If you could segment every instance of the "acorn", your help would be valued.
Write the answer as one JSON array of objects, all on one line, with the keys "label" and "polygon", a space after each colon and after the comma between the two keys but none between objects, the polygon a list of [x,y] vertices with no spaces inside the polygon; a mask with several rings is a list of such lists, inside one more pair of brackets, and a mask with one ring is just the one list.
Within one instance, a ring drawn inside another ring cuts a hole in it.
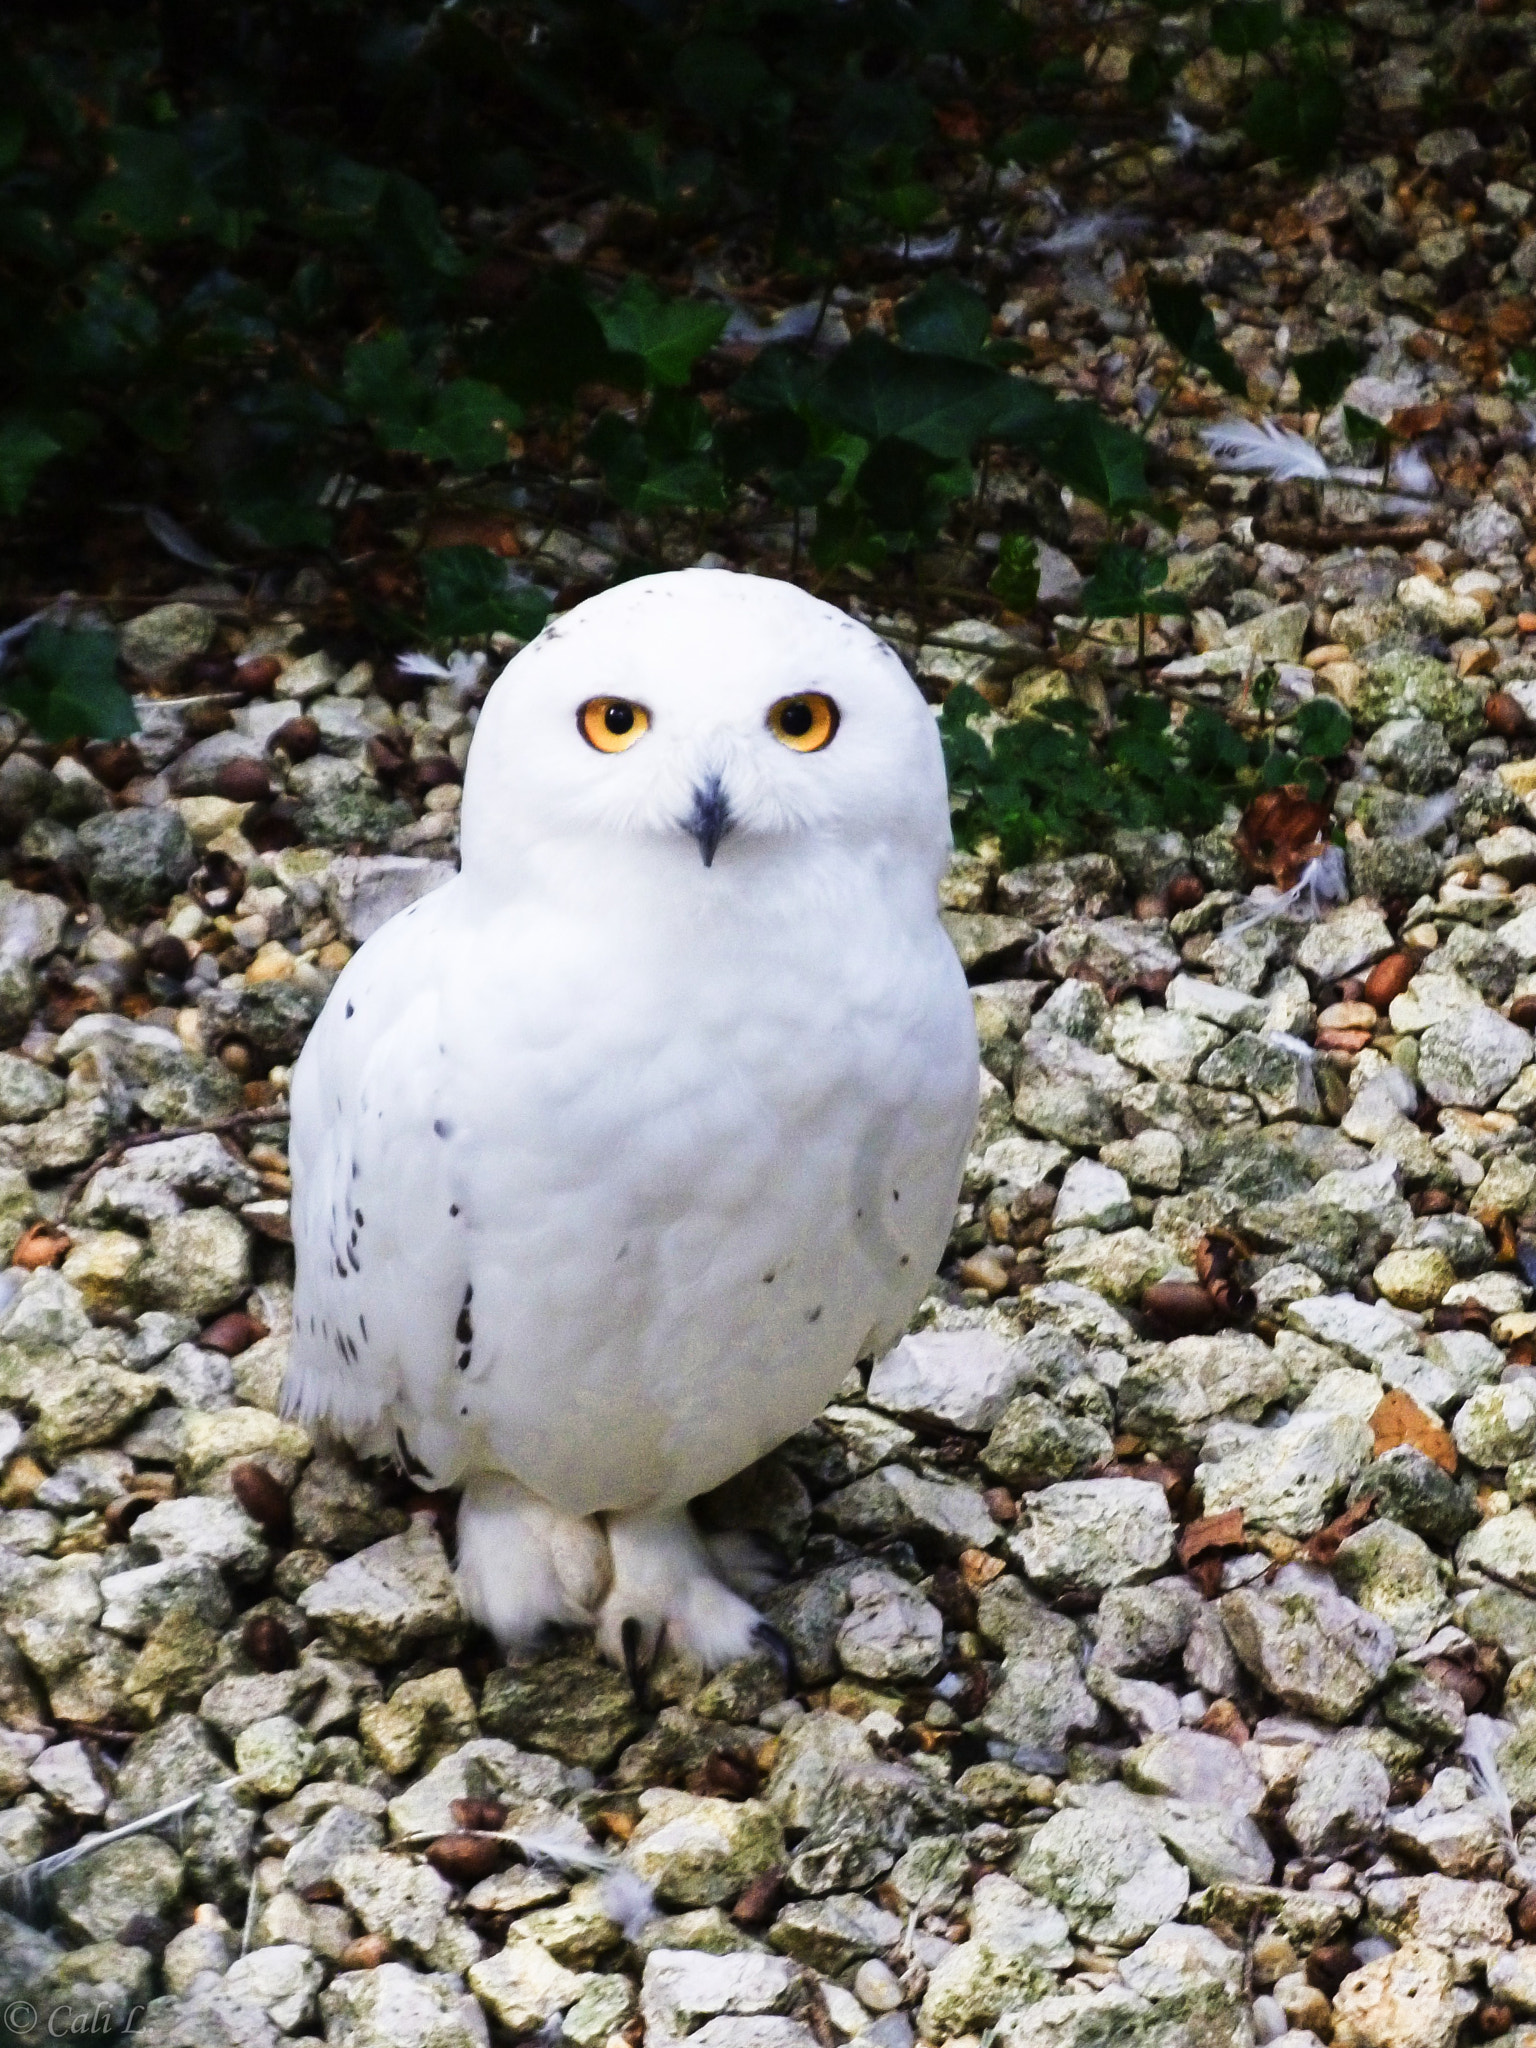
[{"label": "acorn", "polygon": [[245,1460],[230,1467],[231,1490],[240,1507],[268,1534],[275,1537],[285,1534],[289,1525],[289,1503],[287,1493],[267,1469],[253,1460]]},{"label": "acorn", "polygon": [[236,687],[251,695],[266,695],[273,689],[282,672],[282,665],[276,656],[267,655],[249,658],[236,664],[232,680]]},{"label": "acorn", "polygon": [[282,751],[293,763],[301,762],[313,757],[320,751],[322,736],[317,722],[308,716],[300,715],[287,721],[272,733],[267,742],[268,752]]},{"label": "acorn", "polygon": [[108,1504],[103,1513],[103,1528],[110,1542],[117,1543],[125,1540],[134,1522],[157,1503],[150,1495],[125,1494],[119,1496]]},{"label": "acorn", "polygon": [[1511,693],[1500,691],[1489,696],[1484,703],[1484,715],[1489,728],[1498,735],[1507,739],[1515,738],[1525,730],[1527,723],[1526,715],[1520,704]]},{"label": "acorn", "polygon": [[1162,1280],[1145,1289],[1140,1302],[1141,1311],[1159,1331],[1171,1337],[1208,1333],[1218,1327],[1221,1317],[1219,1306],[1205,1287],[1190,1281]]},{"label": "acorn", "polygon": [[242,1311],[231,1311],[219,1317],[204,1329],[198,1340],[202,1348],[219,1352],[231,1358],[238,1355],[267,1334],[265,1327]]},{"label": "acorn", "polygon": [[1399,951],[1388,955],[1376,964],[1365,978],[1362,997],[1379,1011],[1384,1011],[1393,999],[1404,991],[1416,972],[1419,964],[1414,955],[1406,951]]},{"label": "acorn", "polygon": [[337,1959],[339,1969],[345,1972],[356,1970],[372,1970],[390,1961],[394,1951],[390,1940],[384,1935],[375,1933],[361,1936],[347,1943]]},{"label": "acorn", "polygon": [[261,762],[252,758],[237,758],[227,762],[219,769],[214,782],[215,794],[233,803],[254,803],[263,801],[271,795],[271,780],[266,768]]},{"label": "acorn", "polygon": [[108,789],[117,792],[129,782],[146,771],[146,764],[131,738],[89,743],[84,750],[85,761],[99,781]]},{"label": "acorn", "polygon": [[1509,1014],[1511,1021],[1527,1029],[1536,1026],[1536,995],[1526,994],[1516,998],[1510,1005]]},{"label": "acorn", "polygon": [[184,980],[191,968],[191,954],[183,940],[167,932],[146,948],[144,956],[146,967],[151,971],[177,981]]},{"label": "acorn", "polygon": [[1196,907],[1203,899],[1206,892],[1205,885],[1198,876],[1191,872],[1185,872],[1174,876],[1167,886],[1166,897],[1168,912],[1173,914]]},{"label": "acorn", "polygon": [[1523,1941],[1536,1941],[1536,1888],[1525,1892],[1515,1908],[1514,1915],[1517,1928]]},{"label": "acorn", "polygon": [[471,1885],[491,1874],[502,1865],[509,1845],[500,1838],[468,1833],[452,1833],[438,1837],[426,1850],[426,1859],[441,1876],[458,1885]]},{"label": "acorn", "polygon": [[290,1631],[279,1618],[269,1613],[250,1616],[242,1629],[241,1643],[244,1653],[260,1672],[269,1674],[296,1668],[298,1658]]},{"label": "acorn", "polygon": [[496,1832],[504,1826],[507,1816],[507,1808],[503,1802],[490,1797],[467,1797],[451,1800],[449,1809],[458,1829],[475,1832]]}]

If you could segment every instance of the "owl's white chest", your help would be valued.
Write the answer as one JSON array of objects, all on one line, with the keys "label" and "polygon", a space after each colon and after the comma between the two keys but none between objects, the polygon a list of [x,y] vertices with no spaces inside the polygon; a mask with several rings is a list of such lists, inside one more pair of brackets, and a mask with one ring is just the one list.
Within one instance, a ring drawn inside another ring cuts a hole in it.
[{"label": "owl's white chest", "polygon": [[[976,1104],[976,1060],[969,993],[935,915],[874,875],[805,873],[773,901],[754,893],[752,874],[699,873],[659,911],[621,875],[497,911],[457,883],[381,933],[349,969],[305,1055],[294,1106],[305,1127],[327,1126],[323,1144],[296,1149],[300,1342],[313,1300],[368,1295],[368,1338],[350,1372],[380,1390],[380,1405],[439,1480],[491,1465],[578,1513],[686,1501],[784,1438],[822,1406],[855,1358],[895,1340],[941,1256]],[[346,1279],[333,1277],[322,1243],[355,1209],[366,1217]]]}]

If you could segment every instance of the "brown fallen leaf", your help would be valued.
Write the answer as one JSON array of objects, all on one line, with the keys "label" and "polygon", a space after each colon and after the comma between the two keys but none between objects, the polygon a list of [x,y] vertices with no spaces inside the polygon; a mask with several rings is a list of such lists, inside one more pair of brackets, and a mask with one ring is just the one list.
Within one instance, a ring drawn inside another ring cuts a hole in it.
[{"label": "brown fallen leaf", "polygon": [[741,1893],[731,1909],[730,1917],[739,1925],[749,1926],[764,1923],[774,1918],[783,1895],[785,1876],[783,1867],[777,1865],[752,1879]]},{"label": "brown fallen leaf", "polygon": [[1327,841],[1332,815],[1328,804],[1313,800],[1301,785],[1288,785],[1262,792],[1247,806],[1233,842],[1247,866],[1285,889],[1293,887],[1303,867],[1320,853]]},{"label": "brown fallen leaf", "polygon": [[1242,1508],[1234,1508],[1217,1514],[1204,1516],[1189,1523],[1179,1534],[1177,1546],[1181,1562],[1188,1566],[1201,1557],[1216,1551],[1242,1549],[1246,1543]]},{"label": "brown fallen leaf", "polygon": [[1314,1534],[1301,1548],[1301,1553],[1311,1562],[1325,1566],[1331,1565],[1343,1541],[1365,1523],[1374,1511],[1374,1496],[1364,1495],[1350,1505],[1336,1518]]},{"label": "brown fallen leaf", "polygon": [[35,1270],[60,1264],[72,1247],[71,1235],[57,1223],[41,1221],[30,1226],[18,1241],[12,1255],[11,1264],[27,1270]]},{"label": "brown fallen leaf", "polygon": [[1457,1471],[1458,1455],[1453,1439],[1439,1422],[1400,1388],[1386,1394],[1370,1418],[1376,1458],[1390,1450],[1405,1445],[1418,1449],[1452,1475]]},{"label": "brown fallen leaf", "polygon": [[1449,415],[1449,405],[1445,400],[1432,403],[1409,406],[1395,410],[1388,422],[1388,430],[1397,439],[1406,440],[1438,431],[1443,427]]}]

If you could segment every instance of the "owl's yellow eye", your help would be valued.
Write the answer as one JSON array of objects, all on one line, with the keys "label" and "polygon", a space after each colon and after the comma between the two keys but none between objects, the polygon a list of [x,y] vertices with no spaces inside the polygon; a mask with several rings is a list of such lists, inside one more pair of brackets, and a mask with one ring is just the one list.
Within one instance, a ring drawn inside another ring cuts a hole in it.
[{"label": "owl's yellow eye", "polygon": [[600,752],[611,754],[624,752],[643,736],[649,725],[649,714],[643,707],[628,700],[601,696],[585,703],[577,713],[580,732],[590,745]]},{"label": "owl's yellow eye", "polygon": [[829,697],[819,693],[806,693],[783,699],[773,705],[768,714],[768,725],[775,738],[792,749],[805,753],[817,751],[828,745],[838,731],[839,715],[836,705]]}]

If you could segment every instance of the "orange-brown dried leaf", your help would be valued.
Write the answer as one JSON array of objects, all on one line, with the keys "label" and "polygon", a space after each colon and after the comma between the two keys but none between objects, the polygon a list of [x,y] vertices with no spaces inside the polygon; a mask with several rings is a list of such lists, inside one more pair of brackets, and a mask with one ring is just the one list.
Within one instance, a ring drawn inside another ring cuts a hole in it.
[{"label": "orange-brown dried leaf", "polygon": [[1536,330],[1536,307],[1530,298],[1516,298],[1501,302],[1490,314],[1487,321],[1489,332],[1500,342],[1516,345],[1526,342]]},{"label": "orange-brown dried leaf", "polygon": [[1201,1517],[1187,1525],[1180,1533],[1177,1544],[1181,1562],[1188,1566],[1201,1557],[1213,1552],[1244,1547],[1245,1539],[1243,1512],[1239,1507],[1219,1513]]},{"label": "orange-brown dried leaf", "polygon": [[1401,1389],[1394,1389],[1386,1394],[1370,1418],[1374,1441],[1374,1455],[1381,1458],[1389,1450],[1405,1445],[1420,1450],[1449,1473],[1455,1474],[1459,1455],[1451,1436],[1438,1421]]},{"label": "orange-brown dried leaf", "polygon": [[42,1221],[29,1226],[17,1243],[12,1255],[12,1264],[27,1270],[58,1266],[71,1250],[72,1240],[70,1234],[57,1223]]},{"label": "orange-brown dried leaf", "polygon": [[1332,817],[1328,804],[1313,800],[1300,785],[1287,785],[1260,793],[1247,807],[1233,841],[1238,852],[1250,868],[1285,889],[1293,886],[1303,867],[1323,850]]},{"label": "orange-brown dried leaf", "polygon": [[1336,1518],[1314,1534],[1303,1547],[1302,1553],[1312,1562],[1326,1566],[1331,1565],[1342,1542],[1366,1522],[1374,1511],[1374,1496],[1365,1495],[1351,1504]]},{"label": "orange-brown dried leaf", "polygon": [[1388,431],[1397,439],[1408,439],[1442,430],[1449,416],[1449,404],[1444,401],[1398,408],[1388,420]]}]

